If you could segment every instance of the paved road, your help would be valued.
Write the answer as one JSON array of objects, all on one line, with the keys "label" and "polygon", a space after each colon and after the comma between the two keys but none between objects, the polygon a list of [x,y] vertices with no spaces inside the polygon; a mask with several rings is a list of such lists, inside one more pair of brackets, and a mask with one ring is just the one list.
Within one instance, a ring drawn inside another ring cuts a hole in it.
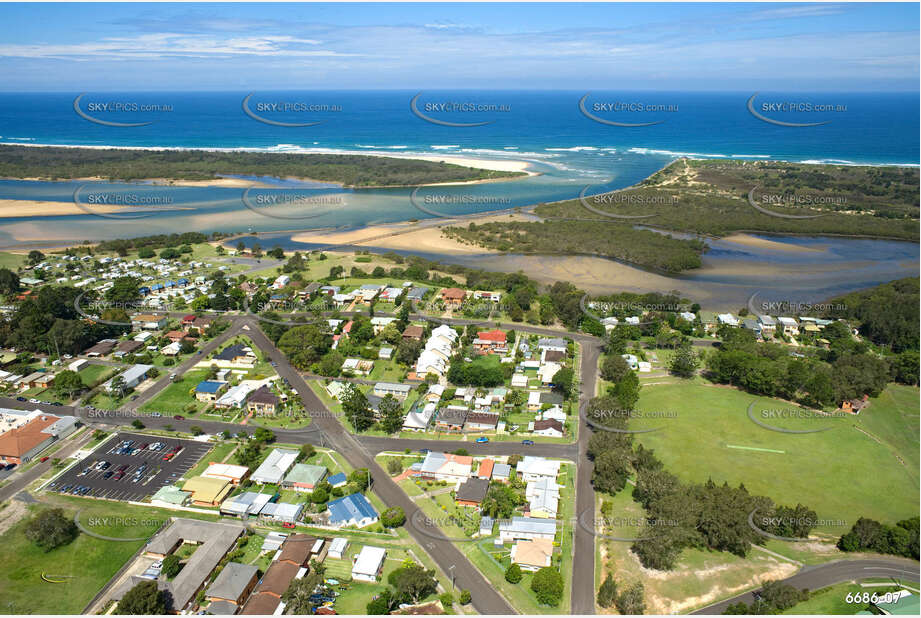
[{"label": "paved road", "polygon": [[[903,581],[919,582],[919,563],[908,559],[892,557],[882,557],[873,559],[846,561],[837,561],[817,566],[808,566],[783,581],[797,588],[815,590],[835,584],[869,578],[884,578]],[[728,599],[693,612],[695,614],[722,614],[729,605],[740,602],[751,604],[755,601],[753,591]]]},{"label": "paved road", "polygon": [[[48,471],[52,467],[51,459],[45,462],[39,462],[24,472],[16,473],[10,477],[7,484],[0,488],[0,502],[10,499]],[[67,459],[90,440],[93,432],[88,430],[75,439],[69,441],[50,457],[54,458]]]}]

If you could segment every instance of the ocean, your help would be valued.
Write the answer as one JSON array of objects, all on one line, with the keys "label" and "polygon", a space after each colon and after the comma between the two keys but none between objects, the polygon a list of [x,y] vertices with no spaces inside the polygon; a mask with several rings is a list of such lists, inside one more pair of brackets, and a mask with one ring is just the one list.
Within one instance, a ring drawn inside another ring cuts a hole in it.
[{"label": "ocean", "polygon": [[[180,231],[270,233],[289,247],[280,231],[321,228],[352,228],[382,223],[479,212],[572,198],[633,185],[680,156],[817,163],[918,166],[919,162],[919,109],[917,93],[618,92],[422,91],[272,91],[268,92],[28,93],[0,94],[0,144],[245,150],[271,152],[363,153],[524,160],[537,175],[521,180],[425,189],[415,196],[406,188],[347,191],[324,185],[272,181],[277,191],[297,194],[304,201],[327,199],[326,206],[292,217],[289,210],[253,207],[254,196],[239,188],[145,186],[101,183],[0,180],[0,199],[71,202],[89,192],[138,193],[170,203],[139,219],[103,218],[91,210],[80,216],[26,216],[0,220],[0,246],[9,248]],[[886,280],[916,271],[916,264],[893,258],[890,241],[861,241],[860,254],[871,261],[872,280]],[[739,256],[714,244],[704,264]],[[757,262],[770,259],[746,249],[742,258]],[[855,254],[836,243],[841,261]],[[692,276],[706,283],[706,269]],[[438,206],[426,209],[426,195]]]}]

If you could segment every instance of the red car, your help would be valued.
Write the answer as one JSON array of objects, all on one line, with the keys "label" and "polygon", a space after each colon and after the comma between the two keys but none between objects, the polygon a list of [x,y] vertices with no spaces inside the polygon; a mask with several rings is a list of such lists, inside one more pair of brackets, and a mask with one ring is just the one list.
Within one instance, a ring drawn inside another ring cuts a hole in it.
[{"label": "red car", "polygon": [[287,522],[283,523],[283,528],[285,528],[292,529],[296,527],[294,523],[290,522]]},{"label": "red car", "polygon": [[45,456],[40,459],[40,462],[44,462],[48,461],[49,457],[47,456]]},{"label": "red car", "polygon": [[185,420],[185,417],[181,415],[174,415],[174,420]]}]

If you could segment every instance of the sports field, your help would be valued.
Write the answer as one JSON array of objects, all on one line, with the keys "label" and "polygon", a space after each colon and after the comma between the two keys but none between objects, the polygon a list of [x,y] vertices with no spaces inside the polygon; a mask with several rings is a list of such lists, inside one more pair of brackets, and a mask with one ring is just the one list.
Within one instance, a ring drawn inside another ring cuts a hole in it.
[{"label": "sports field", "polygon": [[[918,389],[892,385],[860,415],[835,418],[797,417],[796,407],[783,401],[751,395],[733,388],[711,385],[697,380],[680,384],[666,384],[643,387],[637,409],[657,417],[631,419],[630,429],[662,428],[658,431],[636,435],[639,442],[654,449],[668,469],[686,481],[704,482],[711,477],[715,482],[744,483],[750,492],[768,496],[778,503],[793,505],[801,503],[813,508],[822,519],[847,521],[847,527],[832,524],[815,528],[838,537],[860,516],[864,516],[890,523],[918,514]],[[769,430],[749,418],[749,407],[753,402],[752,415],[763,423],[776,428],[798,431],[831,428],[820,432],[795,434]]]}]

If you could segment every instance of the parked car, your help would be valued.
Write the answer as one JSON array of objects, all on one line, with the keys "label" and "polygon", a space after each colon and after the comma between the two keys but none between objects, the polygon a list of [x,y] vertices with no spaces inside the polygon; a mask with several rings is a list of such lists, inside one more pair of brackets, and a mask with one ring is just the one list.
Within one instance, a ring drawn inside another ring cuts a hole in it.
[{"label": "parked car", "polygon": [[21,396],[17,396],[16,399],[17,401],[22,402],[26,402],[27,400],[27,398]]},{"label": "parked car", "polygon": [[534,445],[534,441],[529,439],[524,439],[526,440],[522,440],[521,444],[524,445],[529,446]]},{"label": "parked car", "polygon": [[475,440],[476,443],[487,443],[489,442],[489,438],[485,437],[480,437]]},{"label": "parked car", "polygon": [[49,460],[49,458],[48,456],[44,456],[40,458],[40,462],[45,462]]},{"label": "parked car", "polygon": [[181,415],[175,415],[173,416],[174,420],[185,420],[185,417]]}]

